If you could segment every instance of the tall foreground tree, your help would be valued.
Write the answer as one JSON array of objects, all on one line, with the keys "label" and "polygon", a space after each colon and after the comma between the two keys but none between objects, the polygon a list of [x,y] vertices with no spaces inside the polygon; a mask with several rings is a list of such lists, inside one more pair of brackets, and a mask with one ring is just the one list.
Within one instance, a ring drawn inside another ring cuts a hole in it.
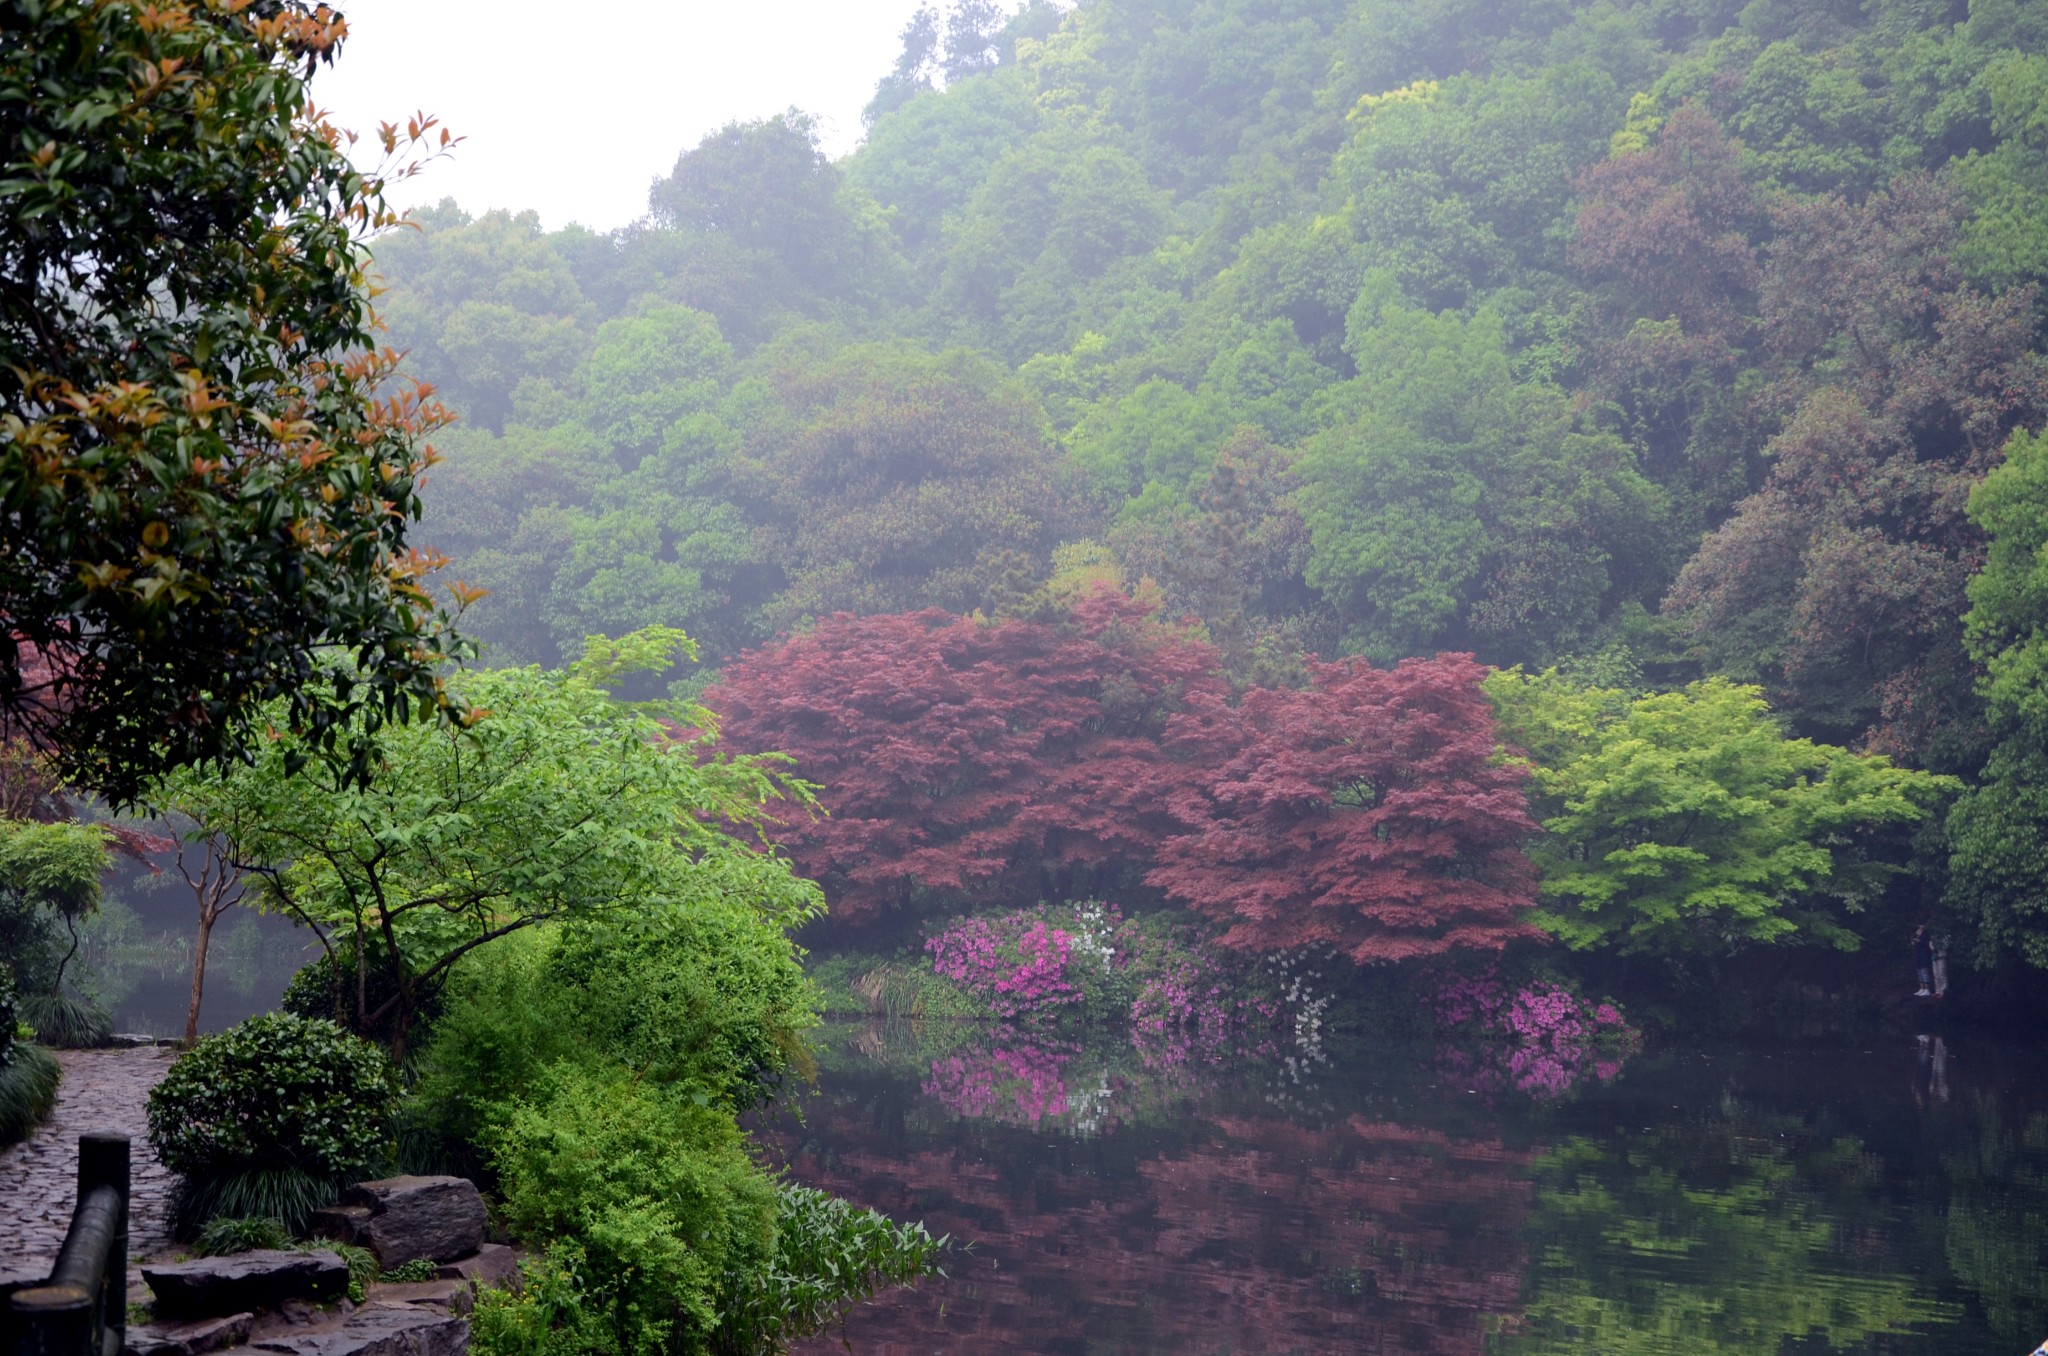
[{"label": "tall foreground tree", "polygon": [[[0,734],[26,733],[59,754],[67,780],[127,800],[152,771],[236,750],[253,711],[275,696],[315,750],[333,751],[345,730],[446,702],[434,664],[453,644],[423,585],[430,561],[407,547],[419,474],[432,458],[421,439],[441,417],[422,391],[387,384],[396,359],[375,349],[358,245],[390,220],[381,178],[353,167],[338,131],[306,113],[311,72],[336,55],[347,28],[325,5],[56,0],[6,6],[0,54]],[[339,687],[312,682],[312,653],[328,645],[352,650],[357,676]],[[381,133],[388,156],[430,135],[425,121]]]},{"label": "tall foreground tree", "polygon": [[1185,831],[1164,840],[1148,882],[1226,926],[1223,943],[1258,951],[1330,944],[1360,964],[1438,955],[1457,948],[1498,949],[1512,940],[1540,935],[1524,916],[1534,897],[1535,872],[1521,844],[1536,827],[1526,811],[1522,769],[1496,760],[1493,716],[1479,682],[1486,671],[1469,656],[1446,655],[1378,670],[1358,661],[1310,665],[1313,685],[1305,691],[1255,689],[1234,709],[1210,694],[1198,694],[1170,734],[1206,766],[1170,803]]}]

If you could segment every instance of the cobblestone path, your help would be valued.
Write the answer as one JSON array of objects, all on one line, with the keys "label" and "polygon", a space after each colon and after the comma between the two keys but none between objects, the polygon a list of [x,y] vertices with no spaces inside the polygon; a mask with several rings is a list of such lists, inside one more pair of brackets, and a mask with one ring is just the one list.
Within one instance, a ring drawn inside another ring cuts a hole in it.
[{"label": "cobblestone path", "polygon": [[54,1052],[64,1072],[54,1113],[31,1139],[0,1152],[0,1272],[47,1269],[60,1249],[75,1204],[78,1138],[84,1133],[107,1131],[131,1136],[130,1291],[140,1283],[133,1263],[169,1250],[168,1209],[174,1176],[158,1164],[146,1137],[146,1098],[179,1052],[172,1048],[142,1047],[131,1049]]}]

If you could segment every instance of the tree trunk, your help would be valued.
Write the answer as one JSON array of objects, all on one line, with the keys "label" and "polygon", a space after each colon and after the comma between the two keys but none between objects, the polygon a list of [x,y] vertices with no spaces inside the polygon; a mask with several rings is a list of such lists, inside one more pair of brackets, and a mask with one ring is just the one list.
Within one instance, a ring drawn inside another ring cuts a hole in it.
[{"label": "tree trunk", "polygon": [[205,970],[211,929],[218,915],[218,911],[201,908],[199,927],[195,948],[190,1000],[183,1042],[189,1047],[197,1041],[198,1024],[202,1000]]}]

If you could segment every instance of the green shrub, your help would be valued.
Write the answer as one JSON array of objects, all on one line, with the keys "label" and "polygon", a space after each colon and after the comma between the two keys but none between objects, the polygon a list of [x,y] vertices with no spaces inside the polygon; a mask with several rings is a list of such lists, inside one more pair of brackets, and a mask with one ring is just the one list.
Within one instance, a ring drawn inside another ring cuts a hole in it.
[{"label": "green shrub", "polygon": [[479,1140],[493,1111],[519,1101],[525,1088],[552,1064],[616,1065],[657,1083],[684,1084],[733,1110],[757,1100],[785,1073],[810,1067],[800,1033],[814,1022],[811,987],[780,928],[744,906],[707,902],[639,920],[635,931],[537,928],[509,936],[466,959],[446,988],[443,1014],[418,1060],[410,1128],[421,1139],[409,1156],[431,1160],[430,1133],[449,1141]]},{"label": "green shrub", "polygon": [[61,1073],[59,1064],[39,1046],[16,1041],[11,1047],[10,1059],[0,1070],[0,1146],[26,1139],[53,1109]]},{"label": "green shrub", "polygon": [[293,1237],[279,1218],[267,1216],[244,1217],[224,1216],[212,1219],[196,1233],[192,1248],[195,1255],[203,1257],[223,1256],[250,1251],[287,1248]]},{"label": "green shrub", "polygon": [[813,991],[782,928],[745,904],[706,899],[685,910],[670,910],[627,931],[589,927],[565,930],[548,969],[548,978],[572,1006],[586,1044],[659,1083],[686,1084],[737,1110],[762,1098],[788,1071],[808,1069],[800,1032],[815,1024]]},{"label": "green shrub", "polygon": [[493,1109],[509,1105],[549,1063],[577,1059],[583,1050],[574,1013],[549,981],[546,968],[555,946],[554,929],[534,928],[508,935],[464,959],[444,991],[445,1011],[415,1062],[415,1082],[401,1126],[408,1160],[432,1160],[436,1155],[458,1158],[484,1134],[484,1121]]},{"label": "green shrub", "polygon": [[19,1016],[33,1029],[37,1041],[52,1048],[87,1049],[102,1046],[112,1032],[111,1016],[97,1002],[62,991],[22,995],[18,1001]]},{"label": "green shrub", "polygon": [[776,1214],[776,1188],[751,1161],[731,1113],[700,1092],[660,1087],[621,1073],[557,1066],[542,1077],[531,1098],[512,1107],[491,1136],[504,1220],[523,1237],[574,1242],[588,1266],[580,1270],[581,1310],[601,1316],[621,1356],[704,1350],[717,1324],[717,1303],[728,1271],[747,1273],[764,1268],[771,1255]]},{"label": "green shrub", "polygon": [[471,1356],[620,1356],[617,1335],[606,1317],[594,1307],[581,1279],[588,1265],[581,1246],[570,1239],[551,1243],[543,1255],[521,1263],[522,1283],[518,1291],[486,1289],[479,1293],[471,1319]]},{"label": "green shrub", "polygon": [[338,1188],[387,1156],[396,1092],[389,1062],[377,1047],[347,1034],[330,1021],[272,1013],[201,1040],[174,1064],[149,1097],[149,1137],[163,1164],[183,1177],[179,1216],[182,1229],[191,1230],[218,1216],[273,1216],[297,1233],[312,1210],[324,1204]]}]

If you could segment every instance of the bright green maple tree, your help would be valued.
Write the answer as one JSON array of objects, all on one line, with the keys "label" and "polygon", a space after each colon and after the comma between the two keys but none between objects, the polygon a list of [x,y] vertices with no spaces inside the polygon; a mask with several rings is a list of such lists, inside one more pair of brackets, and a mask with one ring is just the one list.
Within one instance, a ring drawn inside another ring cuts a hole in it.
[{"label": "bright green maple tree", "polygon": [[1861,941],[1840,916],[1873,896],[1896,869],[1879,855],[1883,829],[1924,819],[1958,785],[1953,779],[1893,766],[1887,759],[1787,736],[1772,717],[1759,689],[1716,678],[1637,698],[1613,689],[1576,686],[1553,670],[1536,676],[1504,671],[1488,680],[1507,743],[1533,754],[1532,777],[1545,836],[1533,849],[1543,873],[1535,922],[1576,950],[1603,948],[1638,954],[1724,954],[1751,944],[1810,942],[1854,950]]},{"label": "bright green maple tree", "polygon": [[295,773],[301,740],[279,732],[245,765],[180,771],[153,799],[230,840],[236,862],[261,882],[257,902],[308,925],[356,989],[351,1007],[363,1033],[390,1028],[401,1051],[414,1013],[464,955],[512,933],[550,921],[603,921],[618,928],[654,927],[666,911],[739,901],[790,927],[823,911],[820,890],[749,839],[763,827],[769,805],[810,804],[808,787],[781,774],[776,757],[732,756],[717,750],[711,713],[690,703],[625,703],[606,689],[628,673],[665,670],[690,644],[679,630],[650,628],[613,642],[594,637],[580,662],[561,672],[527,668],[465,673],[450,684],[475,714],[467,729],[455,723],[387,725],[374,734],[374,772],[367,786],[313,768]]}]

